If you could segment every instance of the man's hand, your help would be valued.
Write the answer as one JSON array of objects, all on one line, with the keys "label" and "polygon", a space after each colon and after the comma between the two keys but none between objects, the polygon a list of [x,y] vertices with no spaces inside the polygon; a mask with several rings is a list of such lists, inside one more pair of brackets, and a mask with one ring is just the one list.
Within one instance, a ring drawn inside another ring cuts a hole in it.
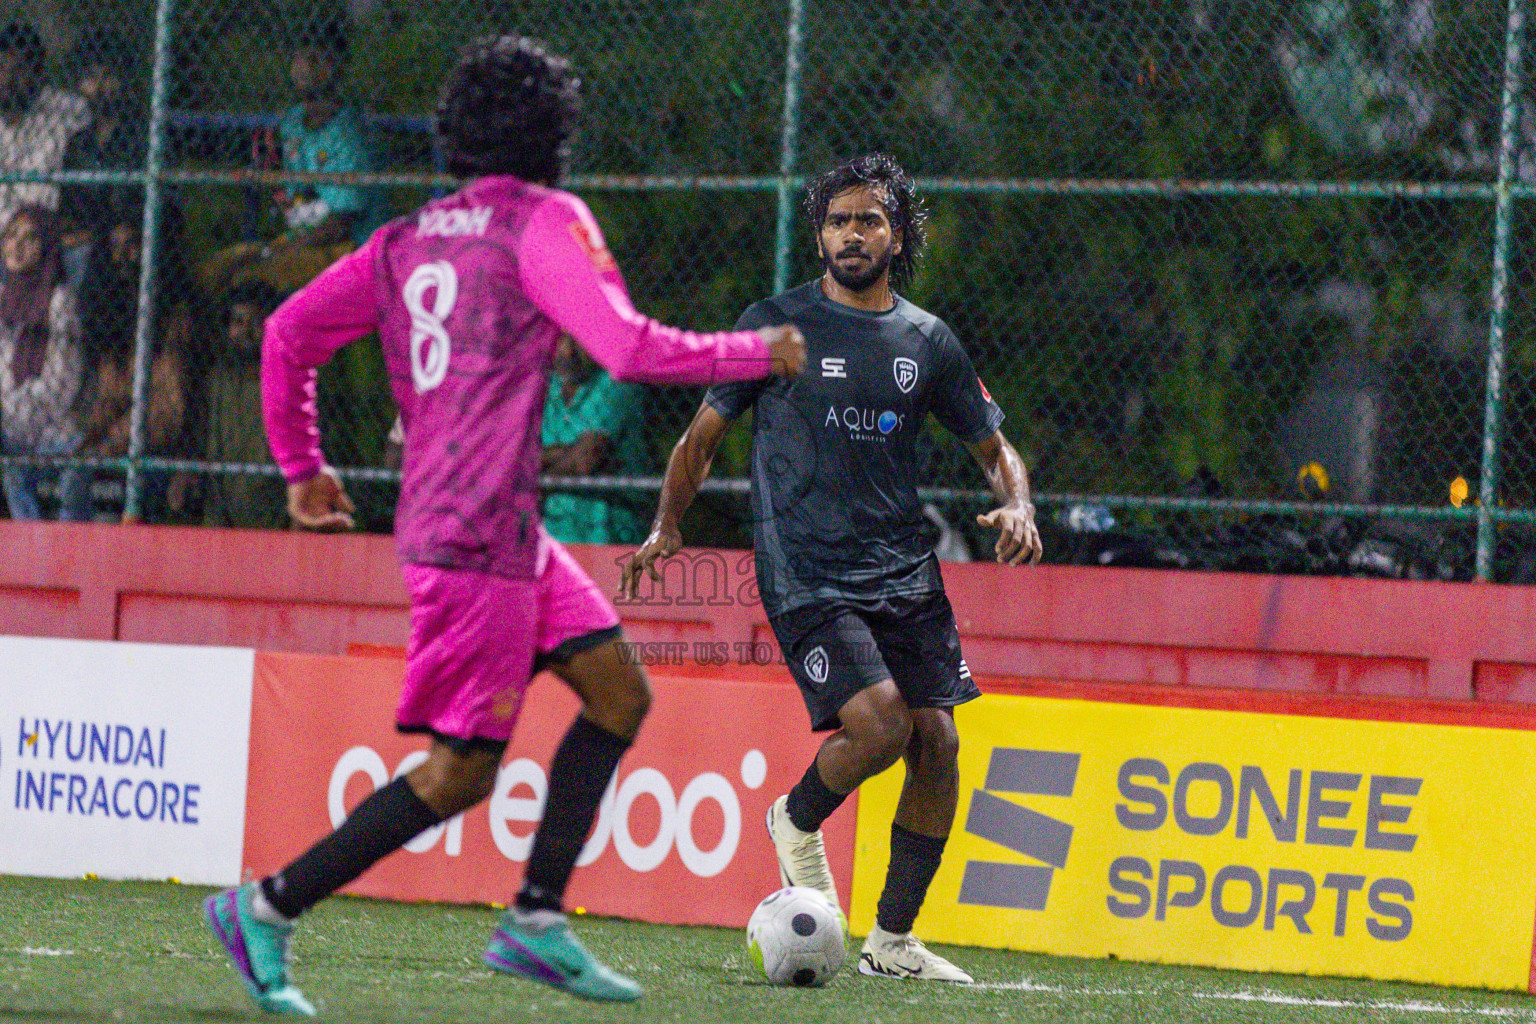
[{"label": "man's hand", "polygon": [[295,525],[303,529],[325,532],[334,532],[352,529],[355,524],[351,513],[356,511],[336,472],[328,467],[304,482],[288,484],[288,511]]},{"label": "man's hand", "polygon": [[634,599],[638,594],[638,589],[642,573],[648,572],[654,581],[661,582],[662,577],[655,567],[656,562],[663,561],[676,553],[683,546],[680,532],[674,528],[658,528],[653,531],[622,568],[618,595],[620,599]]},{"label": "man's hand", "polygon": [[1027,557],[1031,565],[1038,564],[1043,553],[1043,544],[1034,521],[1034,507],[1030,503],[1005,505],[985,514],[979,514],[976,519],[980,525],[1000,530],[1000,535],[995,545],[996,560],[1001,564],[1018,565]]},{"label": "man's hand", "polygon": [[771,353],[774,373],[789,378],[797,377],[802,371],[806,360],[805,338],[798,328],[793,325],[782,325],[758,329],[758,333],[768,345]]}]

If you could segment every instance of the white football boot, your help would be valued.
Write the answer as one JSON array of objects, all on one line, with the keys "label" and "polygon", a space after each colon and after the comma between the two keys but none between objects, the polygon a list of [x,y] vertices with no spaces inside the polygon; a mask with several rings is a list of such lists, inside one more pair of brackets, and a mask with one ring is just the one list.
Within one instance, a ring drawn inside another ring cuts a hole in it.
[{"label": "white football boot", "polygon": [[921,941],[910,934],[896,934],[884,931],[878,925],[874,925],[861,950],[858,969],[861,974],[873,977],[943,981],[969,984],[974,980],[968,973],[926,948]]},{"label": "white football boot", "polygon": [[821,831],[806,833],[795,827],[787,812],[787,796],[781,796],[770,806],[767,816],[767,828],[775,847],[781,882],[785,886],[805,887],[821,891],[838,911],[840,917],[846,922],[838,898]]}]

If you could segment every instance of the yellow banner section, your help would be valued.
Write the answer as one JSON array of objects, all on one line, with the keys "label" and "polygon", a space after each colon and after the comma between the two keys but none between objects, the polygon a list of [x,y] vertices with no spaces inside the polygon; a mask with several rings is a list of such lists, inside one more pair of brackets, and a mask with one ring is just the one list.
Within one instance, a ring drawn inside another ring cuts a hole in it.
[{"label": "yellow banner section", "polygon": [[[1531,827],[1536,777],[1536,736],[1526,732],[1453,726],[1374,722],[990,695],[956,710],[962,743],[960,799],[955,829],[915,930],[927,940],[1060,954],[1525,990],[1529,983],[1536,905],[1536,830]],[[889,856],[889,829],[901,791],[901,765],[864,785],[859,800],[851,927],[862,935],[872,923]]]}]

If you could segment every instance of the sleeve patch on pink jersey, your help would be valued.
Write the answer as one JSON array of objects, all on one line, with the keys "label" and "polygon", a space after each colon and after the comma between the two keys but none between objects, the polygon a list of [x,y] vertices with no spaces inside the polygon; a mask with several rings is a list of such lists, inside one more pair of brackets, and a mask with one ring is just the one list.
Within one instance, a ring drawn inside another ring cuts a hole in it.
[{"label": "sleeve patch on pink jersey", "polygon": [[578,219],[569,223],[569,230],[572,236],[587,255],[594,266],[601,274],[618,270],[616,262],[607,248],[597,228],[584,220]]}]

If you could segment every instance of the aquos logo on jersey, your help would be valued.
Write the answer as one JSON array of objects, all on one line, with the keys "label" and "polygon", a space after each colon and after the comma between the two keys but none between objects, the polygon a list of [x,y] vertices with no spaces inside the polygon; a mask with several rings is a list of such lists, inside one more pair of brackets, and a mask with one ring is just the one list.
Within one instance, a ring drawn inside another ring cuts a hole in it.
[{"label": "aquos logo on jersey", "polygon": [[904,427],[905,414],[890,410],[877,410],[865,407],[846,406],[841,408],[829,405],[823,420],[824,428],[845,428],[852,440],[884,441],[890,435]]},{"label": "aquos logo on jersey", "polygon": [[[1069,955],[1187,963],[1232,969],[1364,975],[1375,978],[1522,990],[1529,984],[1531,931],[1536,921],[1536,838],[1518,825],[1536,811],[1536,759],[1529,758],[1530,733],[1508,730],[993,695],[955,709],[961,740],[959,821],[916,927],[925,939]],[[888,833],[904,777],[899,766],[861,787],[851,924],[854,931],[872,924],[888,860]]]}]

